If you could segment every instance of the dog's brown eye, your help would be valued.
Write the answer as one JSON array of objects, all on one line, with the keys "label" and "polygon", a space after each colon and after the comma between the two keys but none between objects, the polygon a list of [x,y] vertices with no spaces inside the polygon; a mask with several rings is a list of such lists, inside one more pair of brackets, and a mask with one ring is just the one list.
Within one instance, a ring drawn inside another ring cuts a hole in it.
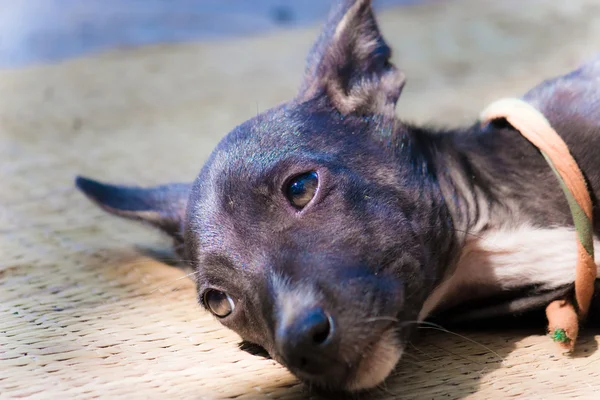
[{"label": "dog's brown eye", "polygon": [[318,184],[318,176],[316,172],[308,172],[294,177],[287,185],[286,190],[285,188],[287,198],[294,207],[299,208],[305,207],[313,198],[316,192]]},{"label": "dog's brown eye", "polygon": [[204,302],[208,309],[216,316],[222,319],[232,313],[235,307],[233,300],[225,293],[218,290],[210,289],[205,292],[204,297]]}]

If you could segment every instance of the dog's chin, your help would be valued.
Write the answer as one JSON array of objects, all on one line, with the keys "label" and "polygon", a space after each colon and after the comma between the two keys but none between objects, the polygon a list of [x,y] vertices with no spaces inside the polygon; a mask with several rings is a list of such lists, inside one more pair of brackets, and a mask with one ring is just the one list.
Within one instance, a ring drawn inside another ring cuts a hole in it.
[{"label": "dog's chin", "polygon": [[361,360],[352,377],[345,386],[346,391],[354,392],[373,388],[382,383],[391,373],[401,358],[403,351],[403,347],[394,328],[388,328],[382,335],[380,339],[369,348]]},{"label": "dog's chin", "polygon": [[354,368],[345,369],[336,374],[331,371],[328,377],[320,376],[307,376],[301,372],[290,370],[297,377],[302,381],[317,389],[327,390],[337,392],[357,392],[373,388],[382,383],[390,374],[400,359],[403,352],[403,346],[402,346],[395,329],[392,327],[387,329],[382,333],[380,338],[365,349],[365,352],[358,363]]}]

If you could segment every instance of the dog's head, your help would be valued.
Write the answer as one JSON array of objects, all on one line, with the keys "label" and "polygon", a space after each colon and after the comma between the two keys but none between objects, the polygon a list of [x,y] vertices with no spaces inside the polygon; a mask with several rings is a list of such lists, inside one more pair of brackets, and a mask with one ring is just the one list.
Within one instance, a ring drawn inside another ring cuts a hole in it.
[{"label": "dog's head", "polygon": [[436,205],[440,202],[418,141],[395,119],[395,106],[403,87],[404,77],[390,62],[390,50],[379,32],[369,0],[343,1],[336,4],[320,37],[309,55],[306,75],[297,97],[238,126],[219,143],[193,185],[175,184],[151,188],[113,186],[79,178],[78,187],[108,211],[124,217],[146,221],[174,236],[180,253],[195,266],[200,303],[245,340],[263,346],[271,356],[307,382],[339,389],[356,390],[375,386],[388,376],[402,355],[407,335],[417,318],[426,295],[438,277],[431,254],[442,254],[439,236],[448,219]]}]

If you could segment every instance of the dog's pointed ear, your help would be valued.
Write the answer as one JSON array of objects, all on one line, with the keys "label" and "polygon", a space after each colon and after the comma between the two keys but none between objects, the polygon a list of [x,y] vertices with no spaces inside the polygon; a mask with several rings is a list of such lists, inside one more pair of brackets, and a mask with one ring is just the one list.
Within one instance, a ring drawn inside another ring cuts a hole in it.
[{"label": "dog's pointed ear", "polygon": [[103,183],[83,177],[77,177],[75,182],[77,187],[91,200],[109,213],[128,219],[144,222],[153,226],[168,234],[175,239],[176,244],[183,244],[183,226],[191,184],[176,183],[146,188],[129,186],[118,186]]},{"label": "dog's pointed ear", "polygon": [[336,0],[323,30],[308,56],[305,77],[298,96],[298,101],[305,101],[323,94],[328,96],[334,106],[343,114],[355,113],[366,114],[380,114],[393,117],[395,113],[395,107],[405,82],[404,74],[390,63],[391,50],[383,38],[375,18],[370,0]]}]

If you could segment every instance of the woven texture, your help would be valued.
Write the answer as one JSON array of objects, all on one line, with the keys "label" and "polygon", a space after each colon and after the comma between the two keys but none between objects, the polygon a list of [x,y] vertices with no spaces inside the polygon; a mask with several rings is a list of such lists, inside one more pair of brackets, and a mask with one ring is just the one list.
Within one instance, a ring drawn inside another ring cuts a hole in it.
[{"label": "woven texture", "polygon": [[[310,394],[281,366],[238,350],[238,338],[197,306],[194,287],[183,268],[170,265],[169,241],[152,230],[104,214],[73,189],[73,177],[78,173],[117,183],[153,184],[193,179],[215,144],[226,132],[245,119],[294,95],[302,73],[304,56],[317,32],[317,28],[211,44],[162,45],[110,52],[52,65],[0,72],[0,398],[223,398],[227,397],[288,399],[305,398]],[[600,35],[600,10],[595,0],[505,2],[461,0],[388,11],[381,18],[383,29],[395,51],[395,59],[409,78],[397,112],[414,121],[454,124],[475,119],[480,109],[498,97],[520,95],[544,78],[567,71],[596,52]],[[584,329],[574,357],[560,357],[540,326],[540,331],[459,332],[465,337],[423,328],[391,379],[368,397],[373,398],[503,398],[514,396],[529,398],[595,398],[600,387],[600,354],[594,332]]]}]

